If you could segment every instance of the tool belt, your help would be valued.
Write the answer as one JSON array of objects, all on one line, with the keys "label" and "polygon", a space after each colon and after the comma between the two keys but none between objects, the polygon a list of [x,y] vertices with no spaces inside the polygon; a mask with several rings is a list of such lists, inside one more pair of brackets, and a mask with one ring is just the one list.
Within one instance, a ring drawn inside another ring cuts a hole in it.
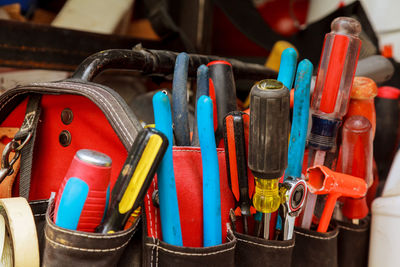
[{"label": "tool belt", "polygon": [[[293,239],[285,241],[267,240],[241,233],[240,219],[235,226],[229,221],[229,210],[234,207],[234,201],[228,185],[224,148],[217,148],[220,177],[223,244],[209,247],[202,247],[202,184],[200,148],[191,147],[173,147],[173,154],[176,186],[181,215],[183,247],[173,246],[162,241],[159,212],[154,196],[158,178],[154,178],[143,202],[141,216],[130,228],[110,234],[88,233],[64,229],[54,224],[54,198],[50,192],[57,192],[67,170],[68,164],[77,150],[85,148],[103,151],[113,159],[111,182],[112,187],[127,156],[127,152],[142,127],[135,115],[125,102],[113,89],[91,82],[100,71],[110,68],[126,68],[140,70],[152,74],[171,74],[176,53],[165,51],[132,50],[112,50],[93,55],[81,64],[71,79],[57,82],[31,84],[10,89],[0,96],[0,125],[2,129],[14,128],[7,133],[11,144],[8,149],[15,155],[15,160],[2,165],[0,172],[0,193],[2,197],[21,196],[29,200],[36,225],[39,245],[40,265],[45,266],[314,266],[365,266],[369,222],[357,226],[341,224],[331,226],[332,230],[326,233],[297,229]],[[274,72],[262,67],[231,60],[236,77],[258,80],[273,76]],[[193,77],[198,66],[211,58],[205,56],[191,55],[188,75]],[[357,244],[357,255],[353,244]]]}]

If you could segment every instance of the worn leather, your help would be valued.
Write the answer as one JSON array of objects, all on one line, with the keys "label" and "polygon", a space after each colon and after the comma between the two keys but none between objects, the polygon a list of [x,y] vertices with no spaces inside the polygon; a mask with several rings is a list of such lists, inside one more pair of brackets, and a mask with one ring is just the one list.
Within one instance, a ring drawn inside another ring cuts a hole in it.
[{"label": "worn leather", "polygon": [[360,220],[360,224],[357,225],[350,223],[336,221],[339,229],[338,244],[338,267],[362,267],[367,266],[369,245],[370,222],[369,218],[365,218],[367,219]]},{"label": "worn leather", "polygon": [[339,227],[334,226],[329,229],[334,229],[324,233],[320,233],[312,230],[308,230],[295,227],[296,243],[293,253],[292,264],[293,267],[312,267],[316,266],[321,267],[338,267],[337,252],[338,241]]},{"label": "worn leather", "polygon": [[251,266],[274,267],[278,266],[283,267],[290,267],[292,260],[292,255],[295,244],[295,238],[288,240],[283,241],[273,240],[268,240],[256,237],[235,232],[235,236],[237,240],[237,243],[235,251],[235,266]]}]

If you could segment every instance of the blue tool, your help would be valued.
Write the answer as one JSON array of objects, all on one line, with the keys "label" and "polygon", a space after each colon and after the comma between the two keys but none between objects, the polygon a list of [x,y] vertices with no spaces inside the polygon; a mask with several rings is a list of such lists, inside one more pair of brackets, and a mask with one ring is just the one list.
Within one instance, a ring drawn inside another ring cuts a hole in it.
[{"label": "blue tool", "polygon": [[201,96],[197,103],[197,119],[200,145],[201,151],[203,171],[203,225],[204,247],[213,246],[218,245],[222,243],[221,212],[220,184],[218,159],[215,140],[213,124],[213,104],[211,98],[207,96]]},{"label": "blue tool", "polygon": [[198,100],[202,95],[209,96],[209,70],[207,66],[203,65],[201,65],[197,70],[197,83],[195,109],[195,115],[193,127],[193,133],[191,145],[194,146],[198,147],[200,145],[199,142],[198,136],[197,119],[197,102]]},{"label": "blue tool", "polygon": [[153,97],[153,105],[155,121],[155,128],[165,134],[168,140],[168,147],[157,171],[159,196],[159,200],[161,221],[161,226],[163,239],[166,243],[178,246],[183,246],[178,202],[175,182],[172,151],[173,135],[170,103],[166,91],[156,93]]},{"label": "blue tool", "polygon": [[310,102],[310,86],[313,69],[313,65],[309,60],[305,59],[299,63],[295,82],[293,116],[289,145],[288,156],[288,165],[284,175],[285,179],[290,176],[296,178],[300,178],[301,176],[302,167],[308,127]]},{"label": "blue tool", "polygon": [[89,192],[89,188],[88,184],[84,181],[80,179],[75,177],[71,177],[67,182],[64,189],[58,208],[57,218],[56,219],[55,224],[60,227],[72,230],[76,230],[80,219],[81,214]]},{"label": "blue tool", "polygon": [[188,74],[189,56],[185,53],[181,53],[176,57],[175,66],[173,80],[172,101],[173,115],[173,119],[175,131],[176,146],[190,146],[190,133],[188,117],[187,89],[187,80]]},{"label": "blue tool", "polygon": [[297,53],[295,49],[293,48],[287,48],[282,52],[281,57],[280,66],[278,75],[277,80],[281,82],[290,90],[291,90],[296,72],[297,58]]}]

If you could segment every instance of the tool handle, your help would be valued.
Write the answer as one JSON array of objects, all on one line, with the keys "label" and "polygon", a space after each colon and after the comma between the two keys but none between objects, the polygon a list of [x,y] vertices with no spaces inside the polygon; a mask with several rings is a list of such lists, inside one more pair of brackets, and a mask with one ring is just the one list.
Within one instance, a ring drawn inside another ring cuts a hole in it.
[{"label": "tool handle", "polygon": [[96,232],[104,233],[115,232],[123,229],[127,221],[131,215],[140,205],[149,187],[168,145],[168,141],[165,135],[156,129],[146,128],[140,131],[131,148],[112,191],[111,202],[106,216],[101,225],[97,227]]},{"label": "tool handle", "polygon": [[221,212],[221,205],[220,188],[218,159],[213,127],[213,106],[211,98],[207,96],[201,96],[198,101],[197,106],[197,119],[202,160],[203,180],[203,227],[204,245],[205,247],[218,245],[222,243]]},{"label": "tool handle", "polygon": [[244,122],[244,116],[249,117],[245,112],[234,111],[225,116],[224,123],[224,141],[226,164],[227,167],[228,183],[236,201],[236,205],[240,207],[242,216],[250,216],[250,211],[251,201],[249,195],[249,182],[247,172],[246,150],[245,145]]},{"label": "tool handle", "polygon": [[249,148],[248,165],[255,177],[263,179],[276,179],[282,176],[287,164],[289,125],[289,91],[281,82],[274,80],[264,80],[254,85],[251,91],[250,110],[250,125]]},{"label": "tool handle", "polygon": [[232,66],[229,62],[225,61],[214,61],[207,64],[209,71],[209,76],[212,81],[214,87],[216,100],[217,112],[217,126],[215,135],[217,145],[223,137],[223,124],[224,118],[229,112],[237,110],[236,93],[236,87],[234,78],[233,73]]},{"label": "tool handle", "polygon": [[329,225],[337,199],[340,195],[333,193],[332,194],[328,194],[327,200],[326,200],[324,209],[322,214],[318,225],[317,232],[326,232],[329,226]]},{"label": "tool handle", "polygon": [[202,95],[209,96],[209,70],[207,66],[203,65],[202,65],[198,68],[197,73],[197,82],[196,95],[195,110],[195,114],[193,128],[193,133],[191,145],[193,146],[200,147],[198,135],[197,118],[197,102],[198,100]]},{"label": "tool handle", "polygon": [[277,80],[283,83],[285,87],[291,91],[296,72],[297,58],[297,53],[295,49],[293,48],[287,48],[282,52],[281,57],[279,71],[278,75]]},{"label": "tool handle", "polygon": [[187,76],[189,60],[189,56],[185,53],[181,53],[176,57],[172,87],[173,85],[172,96],[173,119],[176,144],[178,146],[186,146],[190,145],[190,134],[188,118],[187,88]]},{"label": "tool handle", "polygon": [[310,86],[313,70],[313,66],[311,62],[306,59],[299,63],[295,82],[293,116],[290,137],[288,155],[288,165],[285,174],[285,178],[290,176],[300,178],[301,174],[308,128],[309,116],[310,90]]},{"label": "tool handle", "polygon": [[157,93],[153,97],[153,105],[156,129],[162,132],[168,139],[168,146],[157,173],[159,196],[161,226],[163,239],[166,243],[178,246],[182,246],[182,237],[178,202],[175,181],[173,161],[172,151],[173,137],[171,111],[169,99],[166,92],[162,91]]}]

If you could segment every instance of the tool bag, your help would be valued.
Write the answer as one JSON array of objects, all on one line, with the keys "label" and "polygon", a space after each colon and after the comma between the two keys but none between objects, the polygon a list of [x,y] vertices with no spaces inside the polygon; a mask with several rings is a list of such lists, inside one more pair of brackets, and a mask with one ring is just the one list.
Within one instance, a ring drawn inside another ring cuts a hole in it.
[{"label": "tool bag", "polygon": [[[112,157],[111,190],[126,158],[128,150],[132,144],[138,132],[142,127],[123,99],[113,90],[102,85],[90,82],[101,71],[111,68],[121,68],[139,70],[146,74],[153,73],[165,75],[172,74],[176,53],[165,51],[146,50],[139,46],[132,50],[116,50],[104,51],[90,57],[81,64],[71,78],[60,82],[37,83],[10,89],[0,96],[0,118],[1,128],[13,128],[16,133],[10,134],[7,153],[15,153],[15,161],[3,160],[0,175],[5,180],[1,183],[0,190],[1,196],[23,196],[29,200],[34,214],[40,245],[41,265],[46,266],[75,266],[79,265],[88,266],[140,266],[142,259],[142,242],[139,219],[129,229],[108,235],[67,230],[53,224],[54,206],[54,198],[50,198],[51,192],[57,192],[72,159],[77,150],[85,148],[102,152]],[[259,65],[243,63],[239,61],[231,60],[236,77],[258,79],[275,75],[275,73]],[[190,63],[192,77],[199,65],[221,58],[196,55],[192,55]],[[232,256],[233,263],[235,240],[232,233],[228,233],[229,244],[222,245]],[[207,262],[215,254],[212,249],[202,257]],[[198,151],[189,153],[197,155],[192,159],[198,162]],[[144,219],[144,226],[149,223]],[[142,262],[146,264],[145,256]],[[224,162],[222,155],[220,162]],[[226,167],[220,164],[221,169]]]}]

